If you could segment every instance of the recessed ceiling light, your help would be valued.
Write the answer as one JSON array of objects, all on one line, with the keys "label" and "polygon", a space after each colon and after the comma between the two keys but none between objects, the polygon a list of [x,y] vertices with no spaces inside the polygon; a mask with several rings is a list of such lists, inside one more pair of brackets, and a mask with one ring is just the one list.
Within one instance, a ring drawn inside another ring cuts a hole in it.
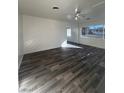
[{"label": "recessed ceiling light", "polygon": [[53,7],[53,9],[59,9],[59,7]]}]

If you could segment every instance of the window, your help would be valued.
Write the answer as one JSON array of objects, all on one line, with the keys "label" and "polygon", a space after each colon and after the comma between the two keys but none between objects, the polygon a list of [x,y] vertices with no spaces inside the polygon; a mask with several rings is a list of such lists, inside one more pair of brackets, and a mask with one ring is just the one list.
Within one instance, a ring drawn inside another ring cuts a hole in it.
[{"label": "window", "polygon": [[71,37],[71,28],[67,28],[67,37]]},{"label": "window", "polygon": [[104,25],[89,25],[91,26],[83,27],[82,26],[82,31],[81,31],[83,36],[95,37],[104,38],[105,34],[105,30]]}]

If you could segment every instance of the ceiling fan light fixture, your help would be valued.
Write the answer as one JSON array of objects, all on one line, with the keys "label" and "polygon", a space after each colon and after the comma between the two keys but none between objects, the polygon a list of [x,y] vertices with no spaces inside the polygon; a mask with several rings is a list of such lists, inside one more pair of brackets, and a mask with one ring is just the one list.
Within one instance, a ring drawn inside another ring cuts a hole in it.
[{"label": "ceiling fan light fixture", "polygon": [[76,22],[78,19],[78,17],[75,17]]},{"label": "ceiling fan light fixture", "polygon": [[75,13],[77,13],[78,9],[77,7],[75,10]]},{"label": "ceiling fan light fixture", "polygon": [[77,12],[76,17],[79,17],[80,14],[78,13]]}]

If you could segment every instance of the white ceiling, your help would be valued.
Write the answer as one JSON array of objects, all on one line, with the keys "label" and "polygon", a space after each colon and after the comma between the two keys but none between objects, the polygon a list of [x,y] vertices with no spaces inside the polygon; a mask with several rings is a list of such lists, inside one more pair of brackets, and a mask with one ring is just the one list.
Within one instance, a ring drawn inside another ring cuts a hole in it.
[{"label": "white ceiling", "polygon": [[[92,8],[92,6],[102,1],[105,1],[103,0],[19,0],[19,9],[21,12],[22,13],[28,15],[42,17],[54,19],[70,21],[68,20],[75,20],[71,17],[74,16],[75,10],[75,8],[79,7],[79,10],[89,10],[91,11],[87,14],[85,15],[88,17],[92,17],[96,20],[104,19],[105,17],[105,5],[103,4],[98,6],[94,8]],[[61,9],[57,10],[54,10],[51,8],[55,6],[57,6]],[[82,19],[81,21],[83,21]]]}]

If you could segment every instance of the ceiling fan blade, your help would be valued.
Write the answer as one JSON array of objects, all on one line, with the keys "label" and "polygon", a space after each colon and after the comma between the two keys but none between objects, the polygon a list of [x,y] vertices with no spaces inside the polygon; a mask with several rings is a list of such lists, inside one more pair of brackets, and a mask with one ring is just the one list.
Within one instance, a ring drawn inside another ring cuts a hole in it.
[{"label": "ceiling fan blade", "polygon": [[102,1],[92,6],[94,8],[105,3],[105,1]]},{"label": "ceiling fan blade", "polygon": [[77,13],[78,12],[78,8],[75,8],[75,13]]}]

